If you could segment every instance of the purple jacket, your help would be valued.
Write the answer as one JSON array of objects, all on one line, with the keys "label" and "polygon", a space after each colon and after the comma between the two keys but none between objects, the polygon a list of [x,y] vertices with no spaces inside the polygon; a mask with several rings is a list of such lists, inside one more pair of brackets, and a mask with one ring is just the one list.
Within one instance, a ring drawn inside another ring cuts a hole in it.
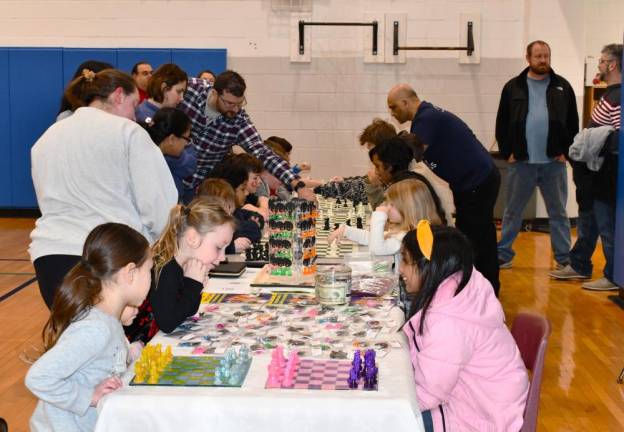
[{"label": "purple jacket", "polygon": [[500,303],[495,296],[491,285],[475,268],[467,285],[457,296],[453,296],[460,280],[459,274],[452,275],[441,284],[427,312],[422,335],[418,334],[421,312],[417,313],[402,327],[409,341],[418,401],[421,411],[431,410],[435,430],[488,432],[519,431],[523,423],[523,414],[529,386],[527,372],[514,339],[504,322],[505,317]]}]

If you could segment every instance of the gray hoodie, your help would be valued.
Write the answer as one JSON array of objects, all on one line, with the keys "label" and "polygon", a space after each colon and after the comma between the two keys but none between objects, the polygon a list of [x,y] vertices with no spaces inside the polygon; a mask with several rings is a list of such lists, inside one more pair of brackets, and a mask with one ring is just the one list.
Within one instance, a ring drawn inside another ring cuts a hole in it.
[{"label": "gray hoodie", "polygon": [[581,130],[575,137],[573,143],[570,147],[568,152],[571,159],[580,162],[586,162],[588,169],[592,171],[599,171],[604,161],[604,157],[601,157],[600,154],[608,137],[615,129],[611,126],[599,126],[601,127],[590,128]]}]

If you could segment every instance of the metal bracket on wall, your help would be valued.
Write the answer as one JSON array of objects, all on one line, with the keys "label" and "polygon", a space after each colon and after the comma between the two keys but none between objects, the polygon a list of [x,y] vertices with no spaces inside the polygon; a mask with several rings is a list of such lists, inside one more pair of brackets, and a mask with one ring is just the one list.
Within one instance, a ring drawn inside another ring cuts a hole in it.
[{"label": "metal bracket on wall", "polygon": [[372,54],[377,56],[377,51],[378,43],[377,45],[378,33],[378,22],[376,21],[362,23],[352,22],[306,22],[300,19],[299,23],[299,54],[303,55],[305,51],[304,42],[304,32],[305,26],[372,26],[373,30],[372,41]]},{"label": "metal bracket on wall", "polygon": [[393,55],[398,55],[400,50],[437,50],[460,51],[466,51],[468,56],[472,56],[475,49],[473,34],[473,21],[467,21],[467,47],[428,47],[424,46],[406,47],[400,47],[398,42],[399,38],[399,21],[393,21]]}]

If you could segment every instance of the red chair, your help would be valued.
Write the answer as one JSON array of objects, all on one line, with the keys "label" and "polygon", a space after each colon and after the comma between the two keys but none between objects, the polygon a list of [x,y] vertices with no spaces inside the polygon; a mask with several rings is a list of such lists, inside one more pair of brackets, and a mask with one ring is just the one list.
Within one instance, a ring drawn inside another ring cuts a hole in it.
[{"label": "red chair", "polygon": [[543,316],[525,313],[519,313],[514,320],[512,325],[511,332],[517,344],[526,368],[531,372],[530,385],[524,415],[524,422],[520,432],[532,432],[536,431],[543,368],[548,339],[551,333],[551,325],[549,320]]}]

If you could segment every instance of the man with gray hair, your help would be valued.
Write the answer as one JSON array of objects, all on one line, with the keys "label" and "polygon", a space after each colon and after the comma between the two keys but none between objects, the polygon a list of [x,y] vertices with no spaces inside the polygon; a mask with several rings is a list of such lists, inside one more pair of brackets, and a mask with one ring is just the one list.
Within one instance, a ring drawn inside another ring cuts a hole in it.
[{"label": "man with gray hair", "polygon": [[577,226],[578,238],[570,253],[570,264],[561,270],[551,272],[550,276],[556,279],[586,279],[591,277],[592,271],[591,259],[599,234],[601,239],[606,262],[603,277],[583,284],[584,290],[605,291],[619,289],[613,282],[616,190],[618,159],[616,154],[618,143],[618,132],[620,128],[620,105],[622,44],[609,44],[602,49],[598,67],[598,78],[607,84],[606,91],[592,111],[588,128],[595,128],[603,126],[609,126],[616,130],[607,139],[600,153],[604,160],[599,171],[591,171],[584,162],[573,162],[574,178],[577,189],[577,200],[579,207],[579,214]]}]

